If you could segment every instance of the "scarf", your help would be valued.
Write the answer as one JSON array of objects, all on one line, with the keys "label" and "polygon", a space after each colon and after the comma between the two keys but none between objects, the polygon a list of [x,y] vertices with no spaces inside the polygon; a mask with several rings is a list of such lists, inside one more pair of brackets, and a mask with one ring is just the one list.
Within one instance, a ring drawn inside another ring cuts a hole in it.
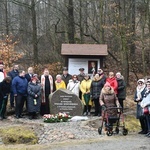
[{"label": "scarf", "polygon": [[137,98],[140,99],[142,98],[141,92],[144,90],[145,86],[145,85],[141,86],[137,86],[136,91],[137,89]]},{"label": "scarf", "polygon": [[[43,74],[41,77],[42,93],[42,103],[46,103],[45,94],[45,77]],[[53,92],[53,79],[51,75],[48,76],[50,83],[50,91],[51,89],[50,94]]]}]

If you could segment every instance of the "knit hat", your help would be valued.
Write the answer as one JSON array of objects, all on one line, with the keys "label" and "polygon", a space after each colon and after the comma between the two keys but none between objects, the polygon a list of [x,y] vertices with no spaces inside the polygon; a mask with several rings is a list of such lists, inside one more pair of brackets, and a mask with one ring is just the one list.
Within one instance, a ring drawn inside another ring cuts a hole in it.
[{"label": "knit hat", "polygon": [[111,87],[110,83],[108,82],[106,82],[104,86],[105,87]]},{"label": "knit hat", "polygon": [[117,72],[116,75],[120,75],[121,77],[121,73],[119,72]]},{"label": "knit hat", "polygon": [[35,80],[38,81],[38,78],[37,77],[33,77],[32,76],[31,81]]}]

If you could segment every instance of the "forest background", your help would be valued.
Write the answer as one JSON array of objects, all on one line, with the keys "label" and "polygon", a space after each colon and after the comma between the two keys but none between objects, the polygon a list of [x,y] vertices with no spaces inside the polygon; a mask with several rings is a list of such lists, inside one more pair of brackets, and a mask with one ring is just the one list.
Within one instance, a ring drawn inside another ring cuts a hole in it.
[{"label": "forest background", "polygon": [[131,86],[134,85],[138,78],[144,77],[150,74],[150,0],[0,0],[0,60],[4,61],[6,70],[11,70],[12,64],[16,63],[26,69],[30,66],[34,66],[36,73],[41,74],[44,67],[48,67],[50,69],[50,73],[55,76],[57,74],[62,72],[62,67],[64,63],[64,59],[61,55],[61,44],[64,43],[93,44],[107,44],[109,54],[104,61],[103,68],[106,74],[110,71],[116,72],[120,71],[123,75],[127,84]]}]

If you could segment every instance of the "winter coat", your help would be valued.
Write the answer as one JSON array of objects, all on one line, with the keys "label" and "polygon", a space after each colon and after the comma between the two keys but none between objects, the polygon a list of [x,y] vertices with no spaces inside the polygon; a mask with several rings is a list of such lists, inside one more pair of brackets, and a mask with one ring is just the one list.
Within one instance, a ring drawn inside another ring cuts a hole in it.
[{"label": "winter coat", "polygon": [[[101,94],[99,100],[101,106],[105,105],[107,109],[108,108],[115,107],[120,107],[120,105],[117,97],[115,93],[113,88],[111,88],[108,92],[104,86],[101,92]],[[108,109],[107,112],[108,117],[118,116],[117,115],[117,110],[118,112],[117,108],[115,109]],[[104,114],[104,111],[103,112]],[[106,116],[106,113],[105,114]]]},{"label": "winter coat", "polygon": [[67,89],[71,91],[79,97],[79,95],[80,83],[77,79],[75,83],[73,80],[69,80],[69,82],[67,86]]},{"label": "winter coat", "polygon": [[[80,85],[80,89],[82,93],[82,101],[85,106],[86,104],[84,99],[84,95],[86,92],[90,94],[91,82],[93,81],[91,79],[87,80],[84,79],[81,83]],[[92,105],[92,102],[90,98],[89,105]]]},{"label": "winter coat", "polygon": [[70,82],[68,81],[72,79],[72,75],[68,74],[66,76],[62,75],[62,79],[65,83],[67,88],[67,84]]},{"label": "winter coat", "polygon": [[61,82],[57,82],[57,79],[55,82],[56,90],[60,89],[61,88],[66,89],[66,85],[64,81],[62,79]]},{"label": "winter coat", "polygon": [[17,76],[13,79],[12,84],[12,88],[14,95],[16,94],[20,94],[26,96],[27,96],[27,92],[28,82],[26,78],[25,77]]},{"label": "winter coat", "polygon": [[[28,94],[27,99],[28,112],[40,112],[41,100],[41,85],[39,84],[35,84],[31,82],[29,82],[27,90]],[[37,95],[39,96],[35,98],[35,95]]]},{"label": "winter coat", "polygon": [[78,74],[77,78],[78,76],[78,81],[80,81],[80,84],[84,79],[84,75],[86,74]]},{"label": "winter coat", "polygon": [[[140,91],[139,93],[138,91],[137,87],[138,88],[137,86],[134,97],[134,102],[136,102],[137,103],[136,112],[136,118],[139,119],[141,119],[139,118],[143,116],[143,109],[140,104],[140,103],[142,100],[146,91],[146,86],[143,86],[143,87]],[[139,97],[140,100],[139,102],[136,101],[136,99]],[[139,95],[139,94],[140,94],[140,98]]]},{"label": "winter coat", "polygon": [[7,73],[9,74],[6,74],[12,78],[10,79],[14,79],[17,75],[18,77],[19,73],[18,70],[14,71],[16,70],[13,70]]},{"label": "winter coat", "polygon": [[92,99],[96,99],[99,98],[101,91],[105,83],[105,80],[102,78],[100,78],[97,80],[94,78],[91,84],[90,94],[92,98]]},{"label": "winter coat", "polygon": [[126,96],[126,85],[124,80],[123,77],[122,78],[118,78],[116,79],[118,84],[118,91],[117,95],[118,99],[120,99],[125,100]]},{"label": "winter coat", "polygon": [[111,77],[113,78],[108,78],[107,77],[106,82],[109,82],[111,86],[114,90],[115,94],[117,94],[118,86],[118,85],[117,81],[115,77]]},{"label": "winter coat", "polygon": [[8,96],[9,92],[10,94],[11,88],[11,83],[7,83],[4,79],[0,84],[0,96],[1,98],[5,96]]}]

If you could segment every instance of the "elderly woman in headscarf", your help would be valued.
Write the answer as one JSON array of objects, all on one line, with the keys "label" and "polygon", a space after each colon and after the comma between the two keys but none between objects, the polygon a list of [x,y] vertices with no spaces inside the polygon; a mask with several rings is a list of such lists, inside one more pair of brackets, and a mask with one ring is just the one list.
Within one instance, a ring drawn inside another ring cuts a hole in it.
[{"label": "elderly woman in headscarf", "polygon": [[141,127],[142,130],[138,133],[141,134],[146,134],[147,132],[147,127],[148,129],[147,124],[146,118],[143,113],[143,110],[140,104],[141,104],[141,102],[144,96],[145,90],[146,92],[146,87],[144,79],[140,79],[137,81],[137,85],[134,98],[134,102],[138,103],[137,104],[136,114],[136,118],[139,119],[139,120]]},{"label": "elderly woman in headscarf", "polygon": [[66,85],[64,81],[63,82],[62,77],[59,73],[57,76],[56,74],[55,87],[56,85],[56,90],[60,89],[61,88],[66,89]]}]

